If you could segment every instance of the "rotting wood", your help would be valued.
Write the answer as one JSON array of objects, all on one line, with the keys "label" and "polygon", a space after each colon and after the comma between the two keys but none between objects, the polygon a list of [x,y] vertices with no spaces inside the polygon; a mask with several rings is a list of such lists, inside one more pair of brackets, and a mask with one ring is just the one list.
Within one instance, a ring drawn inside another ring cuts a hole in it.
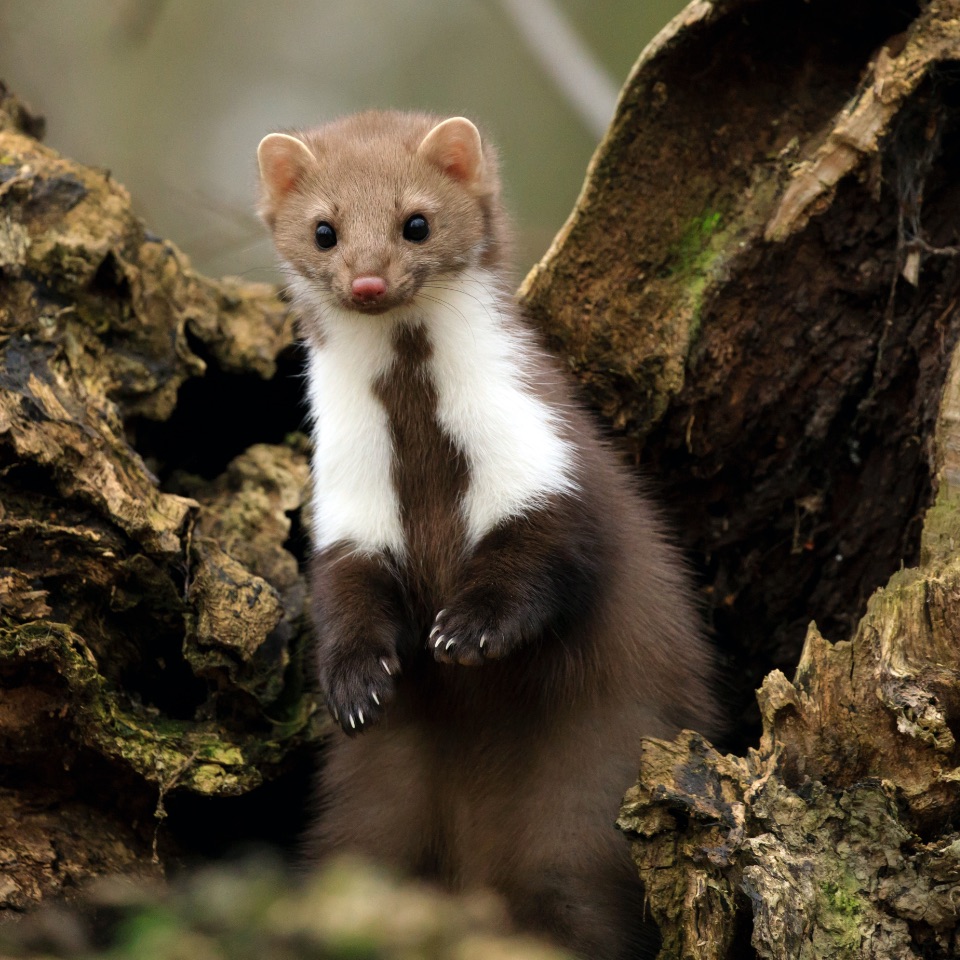
[{"label": "rotting wood", "polygon": [[[0,885],[0,905],[19,910],[32,898],[75,886],[87,874],[129,869],[139,856],[148,865],[155,832],[152,811],[170,788],[211,797],[244,794],[283,771],[300,745],[317,739],[323,727],[301,665],[305,640],[303,582],[287,541],[307,488],[307,460],[301,437],[223,450],[217,477],[175,476],[177,462],[161,462],[152,452],[176,409],[184,384],[209,383],[241,395],[251,381],[269,384],[294,340],[292,319],[270,286],[201,279],[174,245],[150,235],[133,213],[127,192],[106,173],[77,165],[34,139],[40,125],[8,92],[2,90],[0,121],[0,529],[0,672],[5,706],[0,711],[0,757],[14,804],[26,802],[11,784],[28,782],[30,804],[79,812],[87,857],[69,856],[55,816],[47,819],[61,872],[51,871],[23,846],[33,841],[14,819],[0,828],[6,886]],[[217,449],[217,436],[202,437],[177,425],[164,450]],[[160,853],[175,849],[176,823],[168,821],[160,835]],[[27,734],[39,709],[43,743]],[[116,839],[123,820],[140,824]],[[169,475],[161,488],[154,471]]]},{"label": "rotting wood", "polygon": [[[943,252],[956,245],[957,163],[956,1],[932,3],[921,9],[897,3],[804,2],[693,4],[646,51],[622,92],[618,111],[595,157],[577,206],[547,257],[528,277],[520,294],[552,345],[566,358],[591,402],[607,416],[632,457],[648,469],[697,564],[715,629],[738,674],[737,705],[760,721],[751,694],[771,666],[792,670],[811,619],[829,636],[851,636],[871,594],[902,564],[920,559],[922,518],[934,495],[929,455],[944,381],[960,328],[958,258]],[[859,141],[855,167],[786,223],[784,204],[834,144],[846,144],[850,116],[882,80],[885,126]],[[771,223],[784,227],[775,241],[768,235]]]},{"label": "rotting wood", "polygon": [[[654,470],[699,552],[722,637],[747,672],[754,657],[795,672],[800,615],[816,613],[834,643],[809,624],[792,683],[780,669],[767,674],[758,692],[760,743],[742,756],[723,755],[696,734],[644,745],[637,785],[627,793],[618,825],[631,839],[651,910],[665,938],[660,958],[948,958],[960,952],[956,896],[960,886],[960,641],[960,555],[957,551],[957,402],[960,271],[956,262],[960,107],[954,64],[960,57],[960,3],[932,2],[897,23],[905,8],[747,3],[692,6],[642,60],[627,86],[574,215],[523,291],[548,336],[567,353],[590,395],[615,421]],[[725,146],[708,164],[715,181],[683,183],[689,220],[642,191],[671,165],[695,172],[690,145],[662,114],[682,75],[709,48],[716,58],[703,75],[730,83],[701,118],[698,92],[680,91],[679,117],[705,123],[691,139]],[[861,14],[862,39],[818,74],[785,52],[776,75],[762,52],[782,54],[770,37],[844,37],[846,18]],[[617,341],[623,316],[643,332],[641,363]],[[734,58],[751,61],[749,87],[737,86]],[[607,247],[627,249],[623,264],[610,271]],[[814,93],[830,68],[832,90],[817,103]],[[578,275],[582,300],[564,301]],[[640,200],[625,203],[625,184]]]}]

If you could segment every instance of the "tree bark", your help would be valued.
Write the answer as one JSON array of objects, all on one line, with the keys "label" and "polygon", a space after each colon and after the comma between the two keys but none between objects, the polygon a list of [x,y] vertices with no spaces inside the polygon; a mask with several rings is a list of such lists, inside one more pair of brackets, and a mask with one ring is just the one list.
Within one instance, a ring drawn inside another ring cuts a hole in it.
[{"label": "tree bark", "polygon": [[[670,743],[647,741],[618,825],[630,838],[667,957],[945,957],[960,953],[954,901],[960,888],[960,549],[960,350],[960,180],[960,2],[695,0],[640,56],[569,221],[521,289],[521,300],[628,454],[649,472],[695,562],[715,633],[733,676],[729,756],[691,732]],[[222,824],[223,840],[250,837],[248,809],[262,822],[290,821],[283,804],[325,727],[306,669],[300,541],[308,467],[291,373],[299,366],[291,319],[271,288],[197,277],[177,248],[146,233],[110,175],[78,166],[38,144],[31,115],[6,94],[0,115],[0,672],[0,804],[34,818],[32,833],[0,817],[0,903],[14,910],[96,873],[155,870]]]},{"label": "tree bark", "polygon": [[[663,958],[951,957],[960,953],[956,900],[960,892],[960,749],[960,562],[957,521],[960,283],[958,229],[960,3],[923,4],[693,3],[645,52],[622,94],[616,119],[592,163],[580,201],[552,250],[523,286],[525,302],[580,378],[593,402],[623,431],[636,458],[650,465],[697,555],[717,634],[748,690],[758,683],[760,747],[725,757],[695,734],[644,745],[638,783],[626,796],[619,825],[631,838],[650,908],[664,935]],[[752,723],[741,691],[745,720],[732,742],[747,747]]]},{"label": "tree bark", "polygon": [[[106,172],[85,168],[44,147],[34,138],[39,124],[4,90],[0,116],[0,271],[0,680],[4,689],[0,712],[0,800],[10,815],[0,818],[0,904],[15,910],[48,893],[71,888],[85,876],[130,868],[153,870],[182,844],[177,818],[158,828],[176,797],[224,798],[247,793],[285,772],[323,728],[302,667],[304,590],[290,529],[304,501],[308,468],[303,438],[291,433],[300,419],[290,374],[294,348],[293,321],[272,287],[198,278],[175,246],[149,234],[131,212],[129,196]],[[216,835],[223,808],[193,804],[182,828],[193,836]]]}]

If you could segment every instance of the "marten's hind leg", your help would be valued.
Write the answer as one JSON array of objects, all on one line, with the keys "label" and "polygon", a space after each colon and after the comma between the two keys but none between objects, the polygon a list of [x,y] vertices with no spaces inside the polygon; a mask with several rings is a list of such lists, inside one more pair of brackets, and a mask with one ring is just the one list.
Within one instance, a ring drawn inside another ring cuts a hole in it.
[{"label": "marten's hind leg", "polygon": [[514,878],[502,887],[518,926],[539,932],[572,950],[577,956],[591,960],[653,960],[659,951],[660,937],[655,925],[645,914],[642,888],[632,864],[618,876],[612,876],[610,870],[590,876],[578,870],[571,873],[567,864],[561,864],[557,870],[547,866],[536,876]]},{"label": "marten's hind leg", "polygon": [[410,731],[391,729],[387,723],[352,739],[339,735],[330,746],[318,785],[319,817],[307,836],[307,854],[312,863],[338,853],[356,853],[409,874],[429,873],[436,845],[431,833],[433,799],[430,794],[430,780],[422,742]]}]

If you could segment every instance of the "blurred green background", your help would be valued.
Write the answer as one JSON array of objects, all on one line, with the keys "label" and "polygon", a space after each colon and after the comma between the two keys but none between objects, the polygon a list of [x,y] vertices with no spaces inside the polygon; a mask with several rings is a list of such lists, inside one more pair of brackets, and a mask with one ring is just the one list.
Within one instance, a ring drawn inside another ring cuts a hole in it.
[{"label": "blurred green background", "polygon": [[500,145],[507,201],[517,225],[517,265],[520,275],[542,255],[576,199],[591,154],[612,111],[615,94],[646,42],[685,5],[679,0],[197,0],[0,0],[0,78],[48,119],[46,143],[80,161],[108,169],[131,190],[139,212],[153,231],[178,243],[203,273],[240,274],[251,280],[276,280],[271,247],[253,212],[256,144],[271,129],[310,125],[366,107],[414,108],[477,118]]}]

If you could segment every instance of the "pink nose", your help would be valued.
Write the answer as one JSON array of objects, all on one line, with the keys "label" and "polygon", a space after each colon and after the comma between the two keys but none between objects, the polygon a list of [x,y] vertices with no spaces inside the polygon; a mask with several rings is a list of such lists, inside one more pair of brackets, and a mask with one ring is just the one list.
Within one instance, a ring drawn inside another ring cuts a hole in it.
[{"label": "pink nose", "polygon": [[361,276],[353,280],[352,285],[352,293],[354,298],[359,301],[368,302],[376,300],[380,298],[386,293],[387,287],[386,281],[382,278],[377,276]]}]

